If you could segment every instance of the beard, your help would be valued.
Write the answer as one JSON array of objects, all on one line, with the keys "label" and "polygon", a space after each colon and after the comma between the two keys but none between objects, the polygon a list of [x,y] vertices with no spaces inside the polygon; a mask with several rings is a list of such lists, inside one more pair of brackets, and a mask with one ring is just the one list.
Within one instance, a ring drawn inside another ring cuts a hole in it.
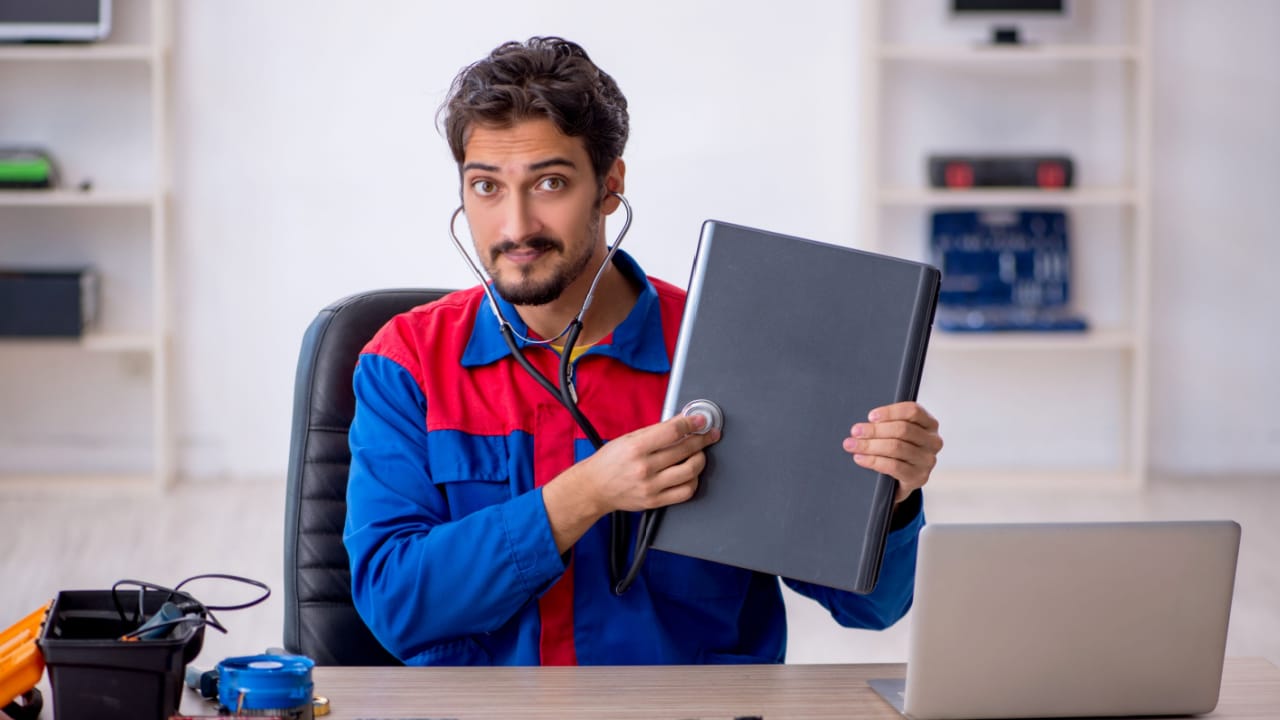
[{"label": "beard", "polygon": [[[493,281],[494,288],[502,298],[513,305],[535,306],[546,305],[556,300],[586,269],[594,256],[595,243],[600,223],[600,215],[592,211],[587,230],[588,242],[583,244],[581,252],[572,257],[565,255],[565,243],[553,237],[539,236],[520,242],[508,241],[500,243],[491,248],[486,268]],[[550,276],[540,280],[531,278],[537,268],[530,266],[522,266],[512,271],[510,276],[496,273],[498,259],[504,253],[517,248],[524,248],[545,253],[558,253],[560,258],[547,258],[558,260]]]}]

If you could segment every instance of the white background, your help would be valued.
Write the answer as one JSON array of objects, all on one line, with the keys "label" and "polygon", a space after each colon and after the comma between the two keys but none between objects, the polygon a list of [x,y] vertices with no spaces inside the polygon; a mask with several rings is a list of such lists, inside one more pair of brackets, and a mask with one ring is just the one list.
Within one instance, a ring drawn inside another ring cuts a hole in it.
[{"label": "white background", "polygon": [[[626,189],[637,214],[626,246],[652,274],[684,285],[700,222],[712,217],[837,243],[860,245],[860,46],[858,4],[814,0],[621,4],[571,1],[462,3],[179,0],[175,3],[172,75],[172,305],[174,422],[180,476],[201,481],[284,477],[294,370],[301,333],[320,307],[345,294],[385,286],[457,287],[473,282],[446,238],[446,223],[458,196],[455,167],[435,126],[435,113],[455,72],[503,40],[555,33],[577,40],[618,80],[633,108]],[[1280,101],[1279,4],[1265,0],[1155,2],[1151,462],[1157,475],[1280,474],[1279,331],[1272,310],[1280,295],[1272,275],[1280,257],[1273,218],[1280,191]],[[145,382],[136,361],[94,355],[89,370],[69,369],[39,353],[5,355],[3,448],[7,465],[104,464],[148,466]],[[993,456],[1065,464],[1063,455],[1108,460],[1123,418],[1108,413],[1123,385],[1105,359],[1080,357],[1100,366],[1029,403],[942,405],[947,463]],[[84,96],[110,107],[107,87],[145,81],[135,70],[92,69],[80,81],[62,65],[51,70],[50,88],[81,81]],[[74,211],[108,236],[136,234],[136,214]],[[112,287],[131,314],[144,313],[146,278],[118,275]],[[965,365],[931,361],[924,393],[967,382]],[[1112,287],[1093,302],[1103,315],[1125,305],[1126,287]],[[946,113],[909,119],[911,129],[947,135]],[[109,264],[141,249],[111,238],[99,252]],[[1083,107],[1054,126],[1097,128],[1098,120]],[[992,363],[1011,378],[1005,398],[1018,396],[1019,360]],[[43,77],[8,70],[1,78],[14,93]],[[97,118],[81,110],[58,121],[90,124]],[[0,121],[21,110],[0,94]],[[1085,155],[1081,172],[1108,164]],[[131,115],[118,109],[106,119],[127,124]],[[941,4],[924,22],[944,23]],[[40,381],[58,368],[57,383]]]},{"label": "white background", "polygon": [[[181,470],[193,477],[280,476],[285,462],[294,363],[301,332],[319,307],[348,292],[394,285],[453,287],[471,283],[444,232],[457,198],[456,169],[435,126],[435,112],[455,71],[506,39],[556,33],[579,41],[621,85],[633,108],[626,188],[637,215],[626,246],[653,274],[684,284],[700,222],[710,216],[832,242],[857,244],[859,177],[859,14],[853,2],[535,3],[295,2],[179,2],[175,62],[177,388]],[[1280,255],[1272,214],[1280,192],[1280,79],[1280,50],[1269,35],[1280,25],[1280,5],[1262,0],[1207,3],[1174,0],[1156,3],[1154,42],[1153,323],[1151,459],[1157,473],[1280,473],[1280,384],[1273,375],[1280,356],[1280,329],[1272,314],[1280,293],[1271,277]],[[1087,423],[1117,423],[1097,414],[1090,387],[1067,387],[1060,407],[1025,407],[1028,416],[1076,412],[1080,442],[1104,443]],[[1020,419],[965,407],[966,425],[988,429],[991,444],[1040,447],[1047,441],[1020,431]],[[945,127],[944,115],[915,122]]]}]

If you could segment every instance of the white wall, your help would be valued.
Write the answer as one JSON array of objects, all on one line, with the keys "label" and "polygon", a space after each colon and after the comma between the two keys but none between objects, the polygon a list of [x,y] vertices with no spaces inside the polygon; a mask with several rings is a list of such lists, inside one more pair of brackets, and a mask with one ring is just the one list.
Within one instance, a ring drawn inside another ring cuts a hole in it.
[{"label": "white wall", "polygon": [[1273,35],[1280,26],[1280,2],[1252,0],[1207,3],[1183,0],[1156,3],[1155,54],[1154,263],[1152,462],[1171,471],[1210,475],[1236,470],[1280,476],[1280,323],[1275,316],[1280,303],[1280,225],[1277,221],[1280,186],[1280,50]]},{"label": "white wall", "polygon": [[690,2],[684,3],[502,2],[479,5],[387,1],[370,3],[254,2],[178,2],[174,56],[177,411],[181,471],[191,477],[282,475],[286,460],[293,374],[301,333],[319,308],[347,292],[394,285],[455,287],[473,283],[449,242],[445,225],[458,197],[456,169],[434,125],[436,110],[455,72],[506,39],[556,33],[578,41],[617,79],[632,104],[632,137],[626,153],[628,196],[637,214],[625,246],[654,274],[684,285],[702,219],[717,217],[838,242],[856,225],[856,9],[826,2]]},{"label": "white wall", "polygon": [[[388,285],[457,287],[471,282],[447,240],[445,223],[457,197],[456,171],[433,121],[454,72],[505,39],[556,33],[580,41],[619,82],[632,104],[632,139],[628,149],[628,194],[637,214],[626,246],[655,274],[683,284],[700,222],[711,216],[846,243],[857,224],[858,14],[854,5],[817,0],[659,3],[542,2],[455,3],[186,0],[176,5],[174,63],[175,392],[180,471],[187,477],[282,476],[285,464],[294,365],[301,333],[319,307],[346,293]],[[1270,276],[1280,257],[1269,216],[1280,191],[1280,149],[1273,134],[1280,125],[1280,51],[1267,34],[1280,25],[1280,4],[1259,0],[1206,3],[1166,0],[1155,7],[1155,243],[1151,459],[1157,471],[1184,473],[1252,472],[1280,474],[1280,383],[1273,378],[1280,342],[1271,309],[1280,296]],[[1011,443],[1034,447],[1036,438],[1018,436],[1017,418],[981,418]]]}]

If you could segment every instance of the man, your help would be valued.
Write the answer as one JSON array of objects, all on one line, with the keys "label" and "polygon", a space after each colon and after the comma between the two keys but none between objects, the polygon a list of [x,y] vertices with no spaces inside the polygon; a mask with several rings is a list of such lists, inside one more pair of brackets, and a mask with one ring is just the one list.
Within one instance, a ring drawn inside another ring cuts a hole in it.
[{"label": "man", "polygon": [[[607,266],[604,217],[618,209],[625,184],[626,101],[612,78],[595,66],[578,45],[553,37],[502,45],[457,76],[445,106],[445,132],[460,170],[462,202],[478,256],[494,283],[500,311],[523,338],[557,338],[578,313],[599,270],[601,275],[575,348],[572,380],[579,408],[608,443],[595,453],[566,408],[517,363],[479,286],[394,318],[364,349],[353,380],[358,404],[350,435],[352,458],[345,539],[351,560],[354,604],[376,637],[408,665],[783,662],[786,630],[779,578],[653,550],[632,588],[614,595],[609,572],[610,513],[662,507],[692,498],[715,431],[697,435],[703,421],[679,416],[659,423],[685,292],[649,277],[621,250]],[[899,619],[911,605],[916,537],[923,522],[920,494],[942,445],[936,420],[914,402],[878,408],[843,441],[854,462],[889,474],[899,480],[898,502],[878,588],[866,597],[786,579],[789,586],[821,603],[846,627],[884,628]],[[548,378],[558,376],[559,350],[519,340],[528,361]]]}]

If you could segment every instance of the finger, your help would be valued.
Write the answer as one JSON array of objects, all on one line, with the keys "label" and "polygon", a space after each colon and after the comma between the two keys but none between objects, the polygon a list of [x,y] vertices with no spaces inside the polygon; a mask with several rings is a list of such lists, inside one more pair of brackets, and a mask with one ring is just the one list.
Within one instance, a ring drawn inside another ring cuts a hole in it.
[{"label": "finger", "polygon": [[664,507],[688,501],[695,495],[698,485],[698,479],[696,478],[667,488],[651,498],[652,503],[648,508]]},{"label": "finger", "polygon": [[707,420],[703,415],[686,416],[678,414],[667,420],[639,430],[634,434],[652,449],[660,448],[674,444],[704,427]]},{"label": "finger", "polygon": [[700,473],[706,467],[701,455],[696,455],[687,462],[666,469],[648,478],[640,492],[635,497],[635,504],[628,509],[641,510],[662,507],[690,499],[698,486]]},{"label": "finger", "polygon": [[898,439],[875,439],[871,440],[845,440],[844,449],[852,454],[880,456],[902,461],[911,465],[931,470],[936,461],[936,454],[916,445]]},{"label": "finger", "polygon": [[911,492],[922,487],[927,483],[929,474],[918,467],[896,459],[880,456],[859,454],[853,456],[856,463],[873,471],[892,477],[899,482],[898,499],[903,498]]},{"label": "finger", "polygon": [[913,401],[905,401],[875,408],[868,413],[868,419],[872,422],[892,421],[898,420],[911,422],[927,430],[936,430],[940,427],[938,421],[922,406]]},{"label": "finger", "polygon": [[939,454],[943,446],[943,439],[935,433],[930,433],[908,423],[894,428],[877,427],[873,428],[856,426],[850,436],[843,439],[842,444],[846,452],[869,452],[872,447],[884,447],[884,443],[900,443],[933,455]]},{"label": "finger", "polygon": [[685,436],[676,443],[652,450],[647,459],[651,472],[656,473],[686,461],[701,452],[720,438],[720,431],[714,430],[702,435],[694,434]]},{"label": "finger", "polygon": [[678,415],[665,421],[634,432],[632,436],[638,450],[648,457],[651,467],[656,470],[679,461],[719,440],[721,431],[713,429],[704,433],[694,432],[705,426],[707,419],[703,416],[693,416],[689,417]]},{"label": "finger", "polygon": [[852,456],[855,462],[861,466],[893,477],[903,483],[914,483],[915,487],[922,486],[927,478],[934,463],[919,465],[900,459],[884,455],[877,455],[862,453],[857,453]]},{"label": "finger", "polygon": [[[686,488],[692,494],[706,465],[706,456],[702,453],[697,453],[684,461],[671,466],[654,475],[651,481],[651,495],[656,498],[670,498],[673,490],[675,495],[680,495],[684,492],[679,488]],[[689,498],[685,497],[680,500]]]},{"label": "finger", "polygon": [[942,439],[936,432],[928,430],[914,423],[906,421],[883,421],[874,423],[858,423],[851,428],[850,437],[846,442],[846,450],[850,441],[854,441],[878,439],[891,439],[904,441],[936,453],[942,449]]},{"label": "finger", "polygon": [[702,452],[698,452],[681,461],[665,468],[655,475],[655,484],[663,488],[667,488],[686,483],[692,480],[696,480],[706,468],[706,455]]},{"label": "finger", "polygon": [[917,488],[909,486],[899,481],[897,484],[894,500],[895,504],[905,501]]}]

